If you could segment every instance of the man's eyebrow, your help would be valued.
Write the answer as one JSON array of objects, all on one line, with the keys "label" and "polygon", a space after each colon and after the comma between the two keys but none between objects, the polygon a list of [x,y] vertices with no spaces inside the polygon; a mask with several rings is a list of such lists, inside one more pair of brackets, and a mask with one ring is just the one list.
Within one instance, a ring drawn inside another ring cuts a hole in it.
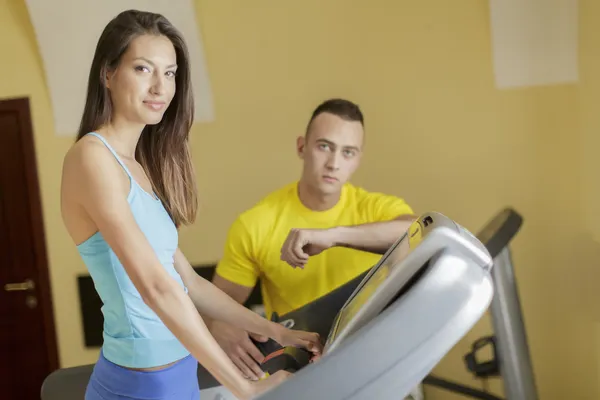
[{"label": "man's eyebrow", "polygon": [[[318,142],[323,142],[332,146],[337,147],[339,146],[336,144],[326,139],[321,138],[316,140]],[[360,150],[357,146],[342,146],[343,148],[348,149],[352,149],[357,151],[361,151]]]},{"label": "man's eyebrow", "polygon": [[324,142],[328,144],[334,145],[335,147],[335,143],[332,142],[326,139],[320,138],[315,141],[320,142]]}]

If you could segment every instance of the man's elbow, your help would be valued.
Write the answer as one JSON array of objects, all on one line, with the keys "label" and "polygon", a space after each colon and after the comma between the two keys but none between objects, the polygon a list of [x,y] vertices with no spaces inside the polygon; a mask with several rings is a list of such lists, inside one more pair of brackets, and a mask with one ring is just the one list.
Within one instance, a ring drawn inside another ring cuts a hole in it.
[{"label": "man's elbow", "polygon": [[404,234],[409,228],[418,218],[417,216],[413,215],[402,215],[397,217],[392,221],[394,222],[394,226],[397,227],[398,233],[399,234]]}]

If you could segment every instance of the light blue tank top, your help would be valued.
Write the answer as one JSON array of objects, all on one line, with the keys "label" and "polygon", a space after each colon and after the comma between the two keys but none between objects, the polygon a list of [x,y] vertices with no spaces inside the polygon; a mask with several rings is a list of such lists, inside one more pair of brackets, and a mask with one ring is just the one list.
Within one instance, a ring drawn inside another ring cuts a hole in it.
[{"label": "light blue tank top", "polygon": [[[90,273],[103,304],[102,311],[104,317],[103,340],[102,352],[105,358],[118,365],[134,368],[144,368],[163,365],[185,357],[190,354],[152,310],[145,304],[116,255],[98,231],[84,242],[77,246],[79,252]],[[112,153],[130,178],[130,191],[127,199],[135,219],[167,273],[188,293],[180,276],[175,269],[173,256],[178,246],[178,231],[162,203],[156,196],[145,191],[135,180],[126,166],[105,139],[97,133],[88,133],[101,140]]]}]

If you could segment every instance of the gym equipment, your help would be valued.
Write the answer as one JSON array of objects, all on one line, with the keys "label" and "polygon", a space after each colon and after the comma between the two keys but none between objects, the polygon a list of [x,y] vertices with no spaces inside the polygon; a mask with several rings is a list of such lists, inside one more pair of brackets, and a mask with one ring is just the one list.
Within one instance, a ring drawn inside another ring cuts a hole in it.
[{"label": "gym equipment", "polygon": [[[493,296],[491,272],[493,261],[485,246],[464,228],[439,213],[429,213],[422,216],[410,227],[408,232],[391,247],[361,281],[334,318],[327,336],[322,357],[318,362],[302,366],[306,357],[297,357],[306,350],[280,348],[271,352],[262,367],[269,369],[271,360],[282,358],[279,367],[296,371],[291,378],[261,396],[260,400],[325,398],[332,399],[402,399],[423,380],[441,359],[473,326],[488,308]],[[311,330],[315,314],[307,315],[300,309],[280,318],[297,329]]]},{"label": "gym equipment", "polygon": [[[521,215],[511,208],[506,208],[494,216],[476,236],[485,245],[494,261],[492,275],[495,291],[491,306],[491,312],[496,335],[486,336],[475,341],[472,351],[465,356],[466,367],[478,377],[503,375],[506,398],[510,400],[534,400],[538,399],[530,357],[508,245],[520,230],[523,222]],[[273,315],[272,319],[291,328],[318,332],[322,337],[326,337],[336,316],[346,301],[368,273],[367,272],[309,304],[299,309],[282,316]],[[267,358],[261,367],[267,372],[272,373],[280,369],[292,371],[302,368],[306,362],[307,356],[304,351],[292,348],[283,349],[277,343],[270,341],[266,343],[255,343]],[[427,375],[422,384],[435,386],[474,398],[486,400],[502,400],[501,398],[478,389],[472,388],[431,375]],[[488,361],[477,361],[477,354],[486,346],[492,346],[493,358]]]},{"label": "gym equipment", "polygon": [[[494,289],[490,272],[493,264],[492,256],[479,240],[453,221],[437,213],[429,213],[420,217],[405,235],[397,241],[371,270],[328,295],[300,309],[281,317],[279,322],[296,329],[318,331],[326,340],[325,351],[321,361],[309,364],[306,353],[303,349],[284,348],[271,341],[265,344],[262,351],[269,356],[262,367],[267,370],[287,369],[298,371],[287,381],[260,397],[264,400],[280,398],[293,399],[309,398],[348,399],[401,399],[423,380],[439,361],[475,324],[491,303]],[[49,375],[42,388],[42,400],[82,398],[93,365],[59,370]],[[198,373],[203,396],[219,384],[200,366]],[[505,225],[490,228],[490,243],[508,243],[512,237],[506,237]],[[216,398],[228,398],[218,393]]]},{"label": "gym equipment", "polygon": [[[495,335],[488,336],[475,341],[472,351],[465,356],[466,367],[478,377],[502,376],[506,400],[537,400],[538,396],[533,369],[513,266],[509,243],[519,230],[524,219],[513,209],[507,208],[501,212],[483,228],[477,236],[480,241],[485,244],[494,260],[492,272],[495,294],[490,308]],[[502,400],[501,398],[483,391],[433,376],[428,376],[423,382],[477,399],[490,400]],[[491,361],[477,362],[477,352],[488,343],[492,347],[493,355]]]}]

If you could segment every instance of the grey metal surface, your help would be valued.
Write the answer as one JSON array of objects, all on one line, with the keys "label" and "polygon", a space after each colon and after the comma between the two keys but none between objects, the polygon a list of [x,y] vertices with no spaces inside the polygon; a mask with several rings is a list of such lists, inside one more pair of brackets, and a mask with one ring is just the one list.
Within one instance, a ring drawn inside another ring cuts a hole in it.
[{"label": "grey metal surface", "polygon": [[434,255],[420,279],[403,295],[354,334],[349,336],[333,351],[324,355],[318,363],[312,364],[297,372],[284,383],[261,396],[259,400],[273,400],[280,399],[293,400],[325,398],[329,400],[382,400],[401,399],[410,393],[448,352],[472,327],[479,320],[490,304],[493,293],[491,278],[486,270],[459,252],[448,249]]},{"label": "grey metal surface", "polygon": [[503,380],[506,398],[510,400],[537,400],[538,396],[529,348],[521,308],[520,299],[514,273],[510,248],[506,246],[495,259],[492,274],[495,290],[495,295],[492,301],[491,308],[492,322],[496,338],[499,356],[500,370]]}]

